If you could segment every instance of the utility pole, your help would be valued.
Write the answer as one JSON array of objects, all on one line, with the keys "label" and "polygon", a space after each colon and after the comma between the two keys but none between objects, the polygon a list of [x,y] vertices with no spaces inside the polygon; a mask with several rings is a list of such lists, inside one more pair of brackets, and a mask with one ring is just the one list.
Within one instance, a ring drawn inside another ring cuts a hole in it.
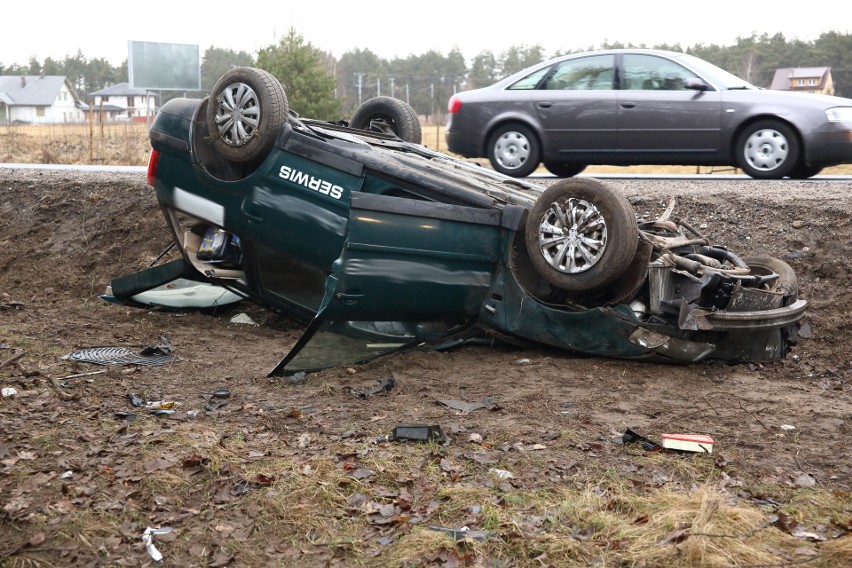
[{"label": "utility pole", "polygon": [[366,73],[362,73],[356,72],[353,74],[357,77],[358,99],[358,106],[360,107],[362,100],[362,80],[365,74]]},{"label": "utility pole", "polygon": [[394,78],[392,77],[389,78],[390,82],[390,88],[391,92],[390,95],[393,99],[394,97]]},{"label": "utility pole", "polygon": [[380,78],[377,77],[377,96],[381,96],[381,89],[380,82]]}]

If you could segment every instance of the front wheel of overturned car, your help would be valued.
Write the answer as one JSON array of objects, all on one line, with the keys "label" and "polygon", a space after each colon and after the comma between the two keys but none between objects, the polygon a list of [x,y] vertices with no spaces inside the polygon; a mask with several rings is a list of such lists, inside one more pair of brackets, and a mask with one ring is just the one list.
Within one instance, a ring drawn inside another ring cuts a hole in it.
[{"label": "front wheel of overturned car", "polygon": [[593,179],[567,179],[556,182],[543,192],[530,211],[525,228],[525,240],[531,263],[540,275],[556,287],[571,292],[590,292],[608,285],[621,276],[631,263],[638,245],[638,227],[633,208],[625,196],[616,190]]},{"label": "front wheel of overturned car", "polygon": [[795,132],[788,125],[776,120],[762,120],[747,126],[737,139],[735,150],[739,167],[750,177],[758,179],[780,179],[793,172],[800,159],[799,141]]},{"label": "front wheel of overturned car", "polygon": [[249,67],[236,67],[222,75],[212,89],[207,107],[206,121],[213,147],[223,158],[236,163],[255,163],[263,160],[272,148],[279,129],[287,122],[289,113],[288,101],[282,85],[272,74],[260,69]]},{"label": "front wheel of overturned car", "polygon": [[422,144],[422,129],[416,113],[412,107],[400,99],[384,96],[379,96],[367,100],[356,109],[350,121],[350,126],[357,129],[370,130],[392,134],[405,141],[417,144]]},{"label": "front wheel of overturned car", "polygon": [[538,168],[540,157],[540,147],[537,136],[530,128],[520,124],[508,124],[499,127],[489,138],[487,148],[488,157],[493,168],[500,173],[514,177],[526,177]]}]

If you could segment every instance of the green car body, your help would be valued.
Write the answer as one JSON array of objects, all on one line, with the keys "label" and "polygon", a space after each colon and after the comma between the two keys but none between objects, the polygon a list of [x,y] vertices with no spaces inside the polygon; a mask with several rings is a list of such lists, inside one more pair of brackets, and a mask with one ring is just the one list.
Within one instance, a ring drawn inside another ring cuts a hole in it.
[{"label": "green car body", "polygon": [[[806,303],[776,290],[756,292],[761,298],[740,311],[739,324],[713,318],[726,311],[701,305],[706,289],[717,285],[705,278],[691,302],[667,297],[672,268],[652,258],[649,244],[634,243],[622,285],[610,283],[604,287],[607,295],[565,292],[542,276],[531,261],[527,225],[544,188],[428,149],[416,142],[406,142],[390,132],[299,118],[293,113],[277,128],[268,149],[256,158],[237,163],[216,151],[208,109],[215,99],[175,99],[162,106],[149,132],[153,149],[148,176],[184,259],[179,271],[237,292],[264,306],[308,323],[306,333],[270,374],[289,374],[358,362],[386,353],[422,345],[444,345],[486,338],[524,344],[539,344],[606,357],[694,362],[711,356],[731,360],[779,360],[787,351]],[[610,227],[610,243],[626,238]],[[637,241],[635,228],[625,237]],[[125,301],[130,292],[114,295]],[[656,316],[646,307],[657,305]],[[588,186],[597,182],[572,180]]]}]

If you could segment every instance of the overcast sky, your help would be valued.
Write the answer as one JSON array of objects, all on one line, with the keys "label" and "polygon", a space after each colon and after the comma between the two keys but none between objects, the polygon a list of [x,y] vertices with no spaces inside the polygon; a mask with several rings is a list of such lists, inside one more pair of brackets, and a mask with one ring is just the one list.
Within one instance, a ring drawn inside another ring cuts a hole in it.
[{"label": "overcast sky", "polygon": [[212,46],[253,53],[278,41],[292,26],[307,42],[338,57],[354,48],[368,49],[385,59],[423,54],[431,49],[446,54],[457,46],[468,60],[486,49],[498,55],[513,45],[542,45],[548,57],[556,52],[598,47],[605,41],[652,45],[662,43],[733,45],[737,37],[781,33],[788,39],[814,40],[823,32],[852,33],[852,8],[842,0],[808,0],[795,9],[787,2],[755,2],[725,0],[689,2],[681,0],[631,0],[494,2],[369,0],[313,0],[268,2],[224,0],[143,0],[139,2],[43,0],[35,2],[5,2],[0,12],[0,63],[27,65],[30,58],[59,60],[80,50],[87,59],[104,58],[118,66],[127,58],[129,40],[198,45],[201,53]]}]

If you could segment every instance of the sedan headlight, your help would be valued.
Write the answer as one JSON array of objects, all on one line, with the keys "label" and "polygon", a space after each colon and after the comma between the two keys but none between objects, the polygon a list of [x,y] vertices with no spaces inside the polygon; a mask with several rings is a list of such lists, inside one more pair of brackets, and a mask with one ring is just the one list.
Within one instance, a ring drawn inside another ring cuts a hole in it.
[{"label": "sedan headlight", "polygon": [[827,109],[825,112],[829,122],[852,122],[852,107],[835,107]]}]

